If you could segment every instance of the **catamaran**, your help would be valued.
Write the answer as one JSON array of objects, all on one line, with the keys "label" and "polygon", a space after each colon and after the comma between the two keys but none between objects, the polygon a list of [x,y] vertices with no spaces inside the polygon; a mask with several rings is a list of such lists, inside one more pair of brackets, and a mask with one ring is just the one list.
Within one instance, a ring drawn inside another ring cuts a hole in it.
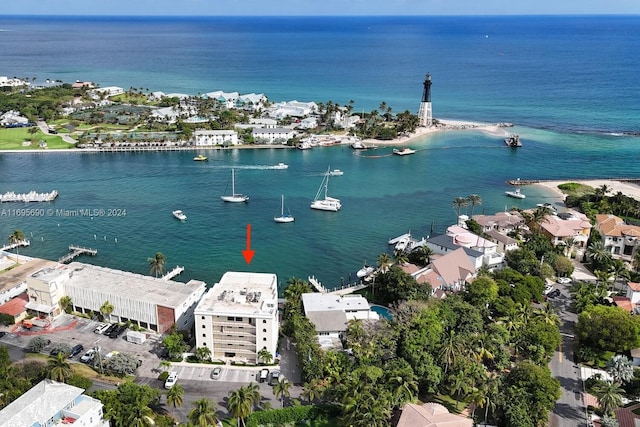
[{"label": "catamaran", "polygon": [[[341,208],[341,204],[339,199],[334,198],[327,196],[328,190],[328,184],[330,173],[330,169],[328,169],[324,176],[323,180],[319,188],[313,201],[310,206],[313,209],[329,211],[337,212]],[[323,192],[324,190],[324,196],[322,199]]]},{"label": "catamaran", "polygon": [[248,202],[249,198],[247,195],[240,194],[236,194],[235,191],[235,171],[236,170],[232,169],[232,175],[231,179],[232,183],[232,194],[230,195],[225,195],[221,196],[221,199],[226,202],[235,203],[243,203]]},{"label": "catamaran", "polygon": [[287,223],[294,222],[295,218],[289,213],[285,214],[284,209],[284,195],[282,195],[281,206],[281,211],[280,216],[276,216],[273,218],[276,223]]}]

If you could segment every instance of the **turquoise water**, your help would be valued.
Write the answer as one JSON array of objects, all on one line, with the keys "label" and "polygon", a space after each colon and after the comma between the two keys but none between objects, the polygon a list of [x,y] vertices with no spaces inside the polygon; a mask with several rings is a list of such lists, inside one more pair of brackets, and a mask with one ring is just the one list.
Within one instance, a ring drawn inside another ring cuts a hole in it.
[{"label": "turquoise water", "polygon": [[[350,281],[366,259],[371,263],[388,248],[385,241],[410,230],[417,237],[442,231],[457,219],[451,200],[474,193],[484,199],[474,212],[493,213],[515,205],[525,209],[552,200],[549,193],[533,187],[524,187],[525,201],[504,197],[508,179],[557,179],[638,177],[640,89],[636,82],[640,61],[640,17],[380,17],[336,18],[156,18],[0,17],[3,75],[65,80],[92,80],[100,84],[195,94],[216,90],[265,93],[271,101],[292,100],[346,103],[353,99],[355,111],[372,111],[384,100],[397,113],[406,109],[417,113],[425,72],[433,75],[432,99],[435,117],[514,123],[524,145],[516,150],[505,148],[501,136],[474,131],[439,133],[411,144],[418,153],[405,157],[390,156],[390,148],[375,151],[376,158],[358,157],[347,147],[331,147],[306,151],[277,149],[204,151],[210,162],[193,162],[194,153],[94,153],[0,154],[0,192],[59,191],[60,197],[45,209],[126,209],[126,216],[63,217],[54,215],[28,218],[0,214],[0,237],[20,227],[34,243],[24,254],[55,259],[65,254],[69,244],[97,247],[99,256],[80,260],[146,274],[148,258],[160,251],[166,254],[168,269],[179,263],[187,268],[179,280],[197,278],[213,284],[227,270],[275,272],[283,283],[289,278],[314,275],[329,287]],[[344,170],[346,175],[330,179],[330,194],[341,199],[344,207],[339,213],[313,211],[308,207],[328,166]],[[248,205],[229,205],[220,201],[235,166],[237,190],[252,197]],[[281,193],[297,222],[277,225],[271,219],[279,211]],[[253,262],[247,266],[241,253],[246,245],[246,224],[252,224]],[[181,208],[189,218],[181,224],[170,213]],[[260,168],[281,162],[291,165],[287,171]]]}]

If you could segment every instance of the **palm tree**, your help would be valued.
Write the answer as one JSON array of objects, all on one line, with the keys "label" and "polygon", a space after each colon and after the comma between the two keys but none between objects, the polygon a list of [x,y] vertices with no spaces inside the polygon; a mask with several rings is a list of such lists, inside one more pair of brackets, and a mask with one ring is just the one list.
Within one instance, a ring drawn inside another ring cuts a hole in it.
[{"label": "palm tree", "polygon": [[241,387],[237,390],[229,392],[229,397],[227,403],[228,410],[232,416],[238,420],[238,426],[246,426],[245,420],[252,412],[255,404],[259,403],[261,397],[259,393],[257,384],[252,383],[245,387]]},{"label": "palm tree", "polygon": [[273,355],[270,351],[265,348],[264,348],[259,351],[257,355],[259,360],[266,364],[270,364],[273,359]]},{"label": "palm tree", "polygon": [[166,260],[165,255],[158,251],[153,258],[148,258],[150,273],[155,275],[156,277],[164,272],[164,267]]},{"label": "palm tree", "polygon": [[626,356],[622,355],[613,355],[606,365],[606,370],[617,384],[621,384],[626,383],[630,381],[634,378],[634,369],[632,363]]},{"label": "palm tree", "polygon": [[471,216],[473,216],[474,211],[474,207],[477,205],[482,205],[482,197],[477,194],[472,194],[468,196],[467,195],[467,200],[471,205]]},{"label": "palm tree", "polygon": [[545,303],[542,309],[537,309],[534,313],[536,317],[541,319],[545,323],[552,325],[556,325],[556,326],[560,324],[560,319],[552,305],[548,303]]},{"label": "palm tree", "polygon": [[587,257],[592,260],[592,265],[597,264],[606,264],[611,258],[611,252],[607,249],[602,241],[598,240],[590,244],[587,248]]},{"label": "palm tree", "polygon": [[451,329],[445,335],[444,341],[442,347],[440,351],[440,356],[442,360],[445,365],[445,373],[448,371],[449,367],[455,363],[456,356],[461,353],[463,347],[460,342],[456,334],[455,330]]},{"label": "palm tree", "polygon": [[286,378],[282,377],[281,379],[277,381],[273,388],[273,392],[276,398],[281,401],[282,407],[284,407],[284,397],[290,397],[290,392],[291,384]]},{"label": "palm tree", "polygon": [[180,384],[176,384],[168,390],[166,395],[167,397],[167,404],[174,407],[172,408],[174,409],[183,405],[183,399],[185,392],[183,388]]},{"label": "palm tree", "polygon": [[485,415],[484,419],[486,424],[488,420],[489,412],[494,412],[498,405],[498,400],[501,393],[501,377],[497,376],[491,376],[493,377],[488,377],[487,381],[484,383],[482,388],[485,393],[485,399],[484,403],[480,406],[485,408]]},{"label": "palm tree", "polygon": [[55,381],[61,382],[65,382],[72,374],[71,367],[66,358],[66,354],[62,352],[59,352],[56,357],[48,360],[47,366],[47,377]]},{"label": "palm tree", "polygon": [[[14,232],[9,235],[8,240],[10,245],[19,244],[19,243],[24,241],[25,240],[25,236],[23,232],[19,229],[15,229]],[[16,263],[19,263],[19,245],[15,247],[16,251]]]},{"label": "palm tree", "polygon": [[303,389],[302,396],[307,398],[309,403],[313,403],[317,399],[318,399],[322,396],[325,389],[324,383],[321,380],[315,379],[315,378],[308,382],[303,385]]},{"label": "palm tree", "polygon": [[169,371],[172,365],[172,363],[168,360],[161,360],[159,364],[160,369],[163,371]]},{"label": "palm tree", "polygon": [[383,273],[386,273],[389,269],[393,263],[393,262],[390,256],[386,253],[383,253],[378,256],[378,266],[379,270]]},{"label": "palm tree", "polygon": [[453,199],[452,203],[452,207],[456,209],[457,215],[457,217],[459,217],[461,208],[466,207],[467,207],[469,202],[467,198],[463,197],[457,197]]},{"label": "palm tree", "polygon": [[610,190],[609,186],[605,184],[604,184],[599,187],[595,189],[594,193],[596,197],[596,201],[598,201],[604,197]]},{"label": "palm tree", "polygon": [[108,301],[110,300],[106,300],[102,305],[100,308],[100,311],[104,318],[109,319],[111,314],[114,310],[114,306]]},{"label": "palm tree", "polygon": [[207,398],[202,398],[192,403],[194,404],[194,409],[189,413],[188,418],[191,423],[196,427],[209,427],[217,424],[219,419],[216,413],[216,406],[215,402]]},{"label": "palm tree", "polygon": [[399,407],[408,402],[412,402],[418,394],[418,383],[415,379],[415,375],[405,377],[398,375],[390,379],[390,382],[393,388],[392,393],[395,405]]},{"label": "palm tree", "polygon": [[594,393],[598,400],[601,409],[605,414],[610,414],[622,404],[622,394],[624,391],[617,383],[611,382],[605,382],[593,388],[594,389]]},{"label": "palm tree", "polygon": [[155,425],[154,417],[154,413],[152,409],[145,405],[143,406],[138,405],[138,406],[132,409],[130,415],[126,421],[126,425],[134,427],[150,427]]}]

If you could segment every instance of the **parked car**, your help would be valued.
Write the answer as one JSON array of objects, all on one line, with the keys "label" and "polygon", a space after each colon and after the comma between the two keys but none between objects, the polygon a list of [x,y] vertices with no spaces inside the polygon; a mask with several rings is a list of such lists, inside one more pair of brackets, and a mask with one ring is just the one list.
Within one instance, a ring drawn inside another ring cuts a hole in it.
[{"label": "parked car", "polygon": [[116,350],[110,352],[105,355],[104,359],[107,360],[116,355],[120,353],[119,351],[114,351]]},{"label": "parked car", "polygon": [[102,332],[102,334],[107,335],[109,335],[112,330],[118,326],[117,324],[113,323],[114,324],[109,324],[107,328],[105,328]]},{"label": "parked car", "polygon": [[173,387],[176,383],[178,378],[178,376],[177,372],[173,371],[171,371],[165,382],[164,387],[165,389],[169,389]]},{"label": "parked car", "polygon": [[561,278],[557,278],[557,283],[562,284],[568,284],[572,282],[572,279],[569,277],[559,277]]},{"label": "parked car", "polygon": [[118,338],[127,328],[125,325],[119,325],[111,331],[108,336],[112,339]]},{"label": "parked car", "polygon": [[222,371],[222,368],[220,367],[215,367],[211,372],[210,376],[211,378],[211,379],[215,380],[219,379]]},{"label": "parked car", "polygon": [[259,375],[259,382],[263,383],[263,382],[267,381],[269,374],[269,370],[266,368],[264,368],[260,370]]},{"label": "parked car", "polygon": [[96,351],[93,349],[89,349],[84,355],[80,357],[80,361],[85,363],[89,363],[90,362],[94,359]]},{"label": "parked car", "polygon": [[274,384],[278,383],[278,382],[280,378],[280,371],[278,370],[273,370],[270,377],[269,385],[273,386]]},{"label": "parked car", "polygon": [[547,295],[554,290],[553,286],[549,285],[548,284],[545,288],[544,293],[543,291],[544,295]]},{"label": "parked car", "polygon": [[72,358],[81,353],[84,349],[83,345],[79,344],[78,344],[73,347],[72,348],[70,353],[68,357],[71,358]]},{"label": "parked car", "polygon": [[555,298],[560,296],[561,294],[560,290],[558,289],[553,290],[555,291],[550,292],[547,296],[551,298]]},{"label": "parked car", "polygon": [[93,332],[97,334],[102,334],[106,329],[110,327],[110,324],[99,324],[94,330]]}]

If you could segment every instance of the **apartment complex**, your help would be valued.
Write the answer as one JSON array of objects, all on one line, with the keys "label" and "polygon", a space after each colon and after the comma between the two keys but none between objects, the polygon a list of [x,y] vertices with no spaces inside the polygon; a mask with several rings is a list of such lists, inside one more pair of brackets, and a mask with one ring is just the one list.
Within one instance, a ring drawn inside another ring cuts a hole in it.
[{"label": "apartment complex", "polygon": [[279,326],[277,303],[277,275],[267,273],[227,272],[200,301],[194,311],[196,344],[196,348],[205,347],[211,349],[211,357],[215,359],[223,358],[251,363],[256,363],[259,350],[265,349],[275,356],[277,349]]}]

